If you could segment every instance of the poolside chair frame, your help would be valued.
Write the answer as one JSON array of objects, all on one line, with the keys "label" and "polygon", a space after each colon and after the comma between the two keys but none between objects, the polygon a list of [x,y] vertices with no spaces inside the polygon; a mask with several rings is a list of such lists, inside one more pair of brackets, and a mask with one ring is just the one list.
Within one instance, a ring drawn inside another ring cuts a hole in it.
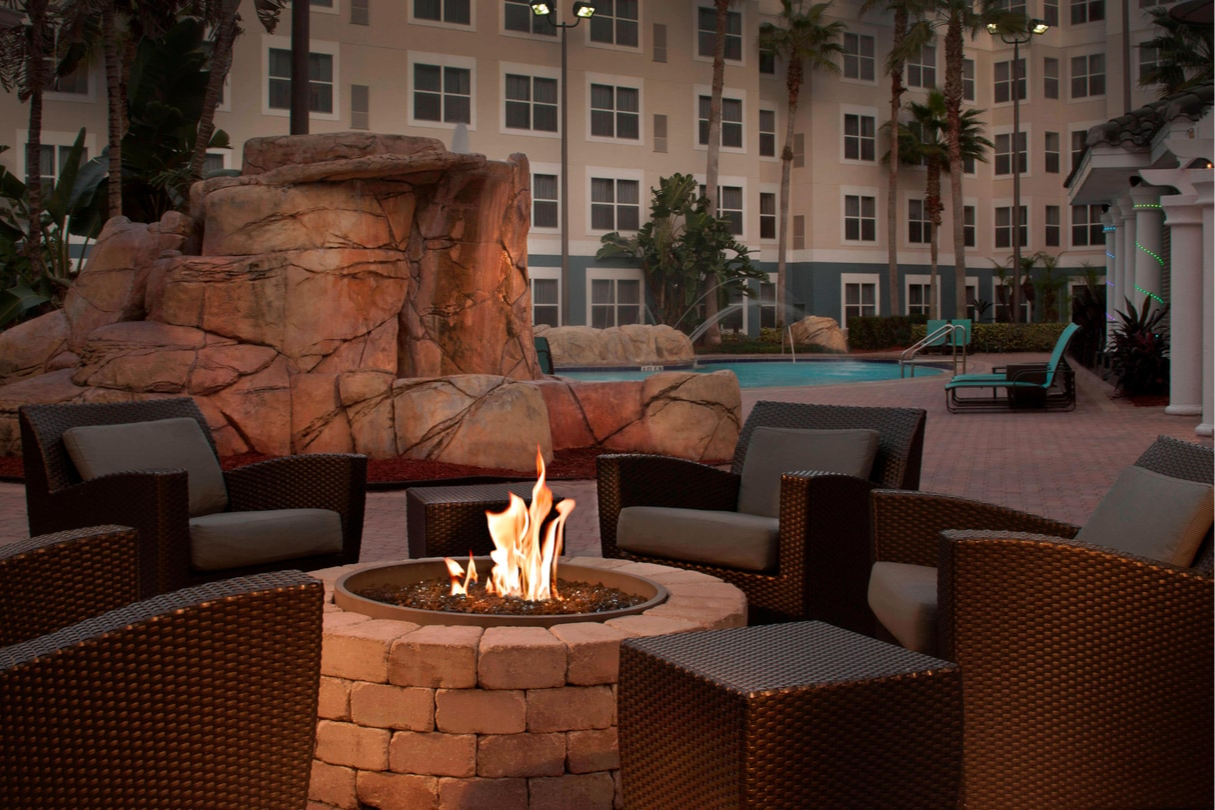
[{"label": "poolside chair frame", "polygon": [[[949,412],[976,411],[1033,410],[1070,411],[1076,408],[1075,372],[1065,358],[1066,349],[1080,328],[1074,324],[1069,324],[1060,335],[1049,361],[1019,364],[993,368],[991,374],[971,374],[957,375],[945,385],[946,405]],[[986,392],[976,395],[964,395],[966,391]]]}]

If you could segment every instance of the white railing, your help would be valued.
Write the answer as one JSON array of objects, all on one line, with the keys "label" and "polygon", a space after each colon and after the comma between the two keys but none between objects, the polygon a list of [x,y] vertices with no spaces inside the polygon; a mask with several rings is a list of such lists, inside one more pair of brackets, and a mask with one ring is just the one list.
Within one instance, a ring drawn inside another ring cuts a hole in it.
[{"label": "white railing", "polygon": [[[962,350],[962,373],[966,373],[966,351],[967,339],[966,328],[963,324],[946,323],[901,353],[899,361],[901,379],[905,376],[905,368],[909,366],[911,370],[911,377],[914,377],[915,368],[918,363],[917,356],[923,349],[935,344],[943,337],[947,338],[952,348],[953,373],[956,377],[958,370],[958,351],[960,343]],[[961,336],[954,336],[957,331],[961,332]]]},{"label": "white railing", "polygon": [[783,357],[784,351],[784,345],[785,335],[788,334],[789,345],[791,356],[794,363],[796,362],[796,357],[794,344],[794,340],[792,335],[791,326],[787,326],[785,331],[781,335],[781,354]]}]

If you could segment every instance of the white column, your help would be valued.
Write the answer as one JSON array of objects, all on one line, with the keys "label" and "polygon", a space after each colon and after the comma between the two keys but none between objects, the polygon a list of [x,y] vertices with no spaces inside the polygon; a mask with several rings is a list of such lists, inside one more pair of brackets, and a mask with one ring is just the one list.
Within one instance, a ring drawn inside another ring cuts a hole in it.
[{"label": "white column", "polygon": [[1203,362],[1202,348],[1203,292],[1203,276],[1202,211],[1195,194],[1181,194],[1161,197],[1166,222],[1171,229],[1170,270],[1170,355],[1170,403],[1165,413],[1180,415],[1202,414]]},{"label": "white column", "polygon": [[1215,240],[1215,180],[1208,169],[1205,178],[1195,181],[1196,203],[1201,208],[1203,217],[1202,297],[1203,306],[1202,323],[1202,367],[1204,372],[1201,422],[1195,430],[1199,436],[1215,436]]},{"label": "white column", "polygon": [[[1118,206],[1118,244],[1119,248],[1116,252],[1116,262],[1118,270],[1115,281],[1115,297],[1114,310],[1125,311],[1127,300],[1134,300],[1134,288],[1136,253],[1135,245],[1136,219],[1132,201],[1128,195],[1120,199]],[[1115,321],[1111,323],[1111,330],[1118,320],[1115,313]]]},{"label": "white column", "polygon": [[1159,202],[1161,188],[1141,185],[1132,188],[1130,193],[1135,213],[1135,244],[1133,285],[1127,291],[1137,310],[1142,305],[1145,297],[1149,298],[1149,306],[1153,309],[1163,305],[1161,277],[1163,264],[1162,252],[1162,210]]},{"label": "white column", "polygon": [[1120,235],[1118,226],[1121,222],[1116,203],[1111,203],[1102,219],[1105,242],[1106,261],[1105,298],[1106,302],[1105,317],[1106,345],[1109,346],[1109,335],[1116,320],[1115,310],[1121,303],[1116,297],[1116,286],[1120,273],[1118,266],[1119,242]]}]

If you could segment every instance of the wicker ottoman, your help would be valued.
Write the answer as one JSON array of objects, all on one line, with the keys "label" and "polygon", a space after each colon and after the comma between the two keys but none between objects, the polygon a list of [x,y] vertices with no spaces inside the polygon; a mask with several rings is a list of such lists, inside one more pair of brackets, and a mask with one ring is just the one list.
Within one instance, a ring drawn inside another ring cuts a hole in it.
[{"label": "wicker ottoman", "polygon": [[956,806],[961,770],[962,724],[960,671],[956,665],[818,622],[801,622],[625,640],[621,645],[619,684],[619,745],[625,806],[631,810],[654,808],[833,808],[944,808]]},{"label": "wicker ottoman", "polygon": [[[487,526],[485,511],[501,512],[509,505],[509,493],[517,494],[530,504],[532,490],[536,483],[532,481],[509,484],[492,484],[457,486],[413,487],[406,491],[406,527],[410,559],[440,556],[465,557],[471,552],[478,556],[488,555],[494,548]],[[563,500],[554,493],[554,503]]]}]

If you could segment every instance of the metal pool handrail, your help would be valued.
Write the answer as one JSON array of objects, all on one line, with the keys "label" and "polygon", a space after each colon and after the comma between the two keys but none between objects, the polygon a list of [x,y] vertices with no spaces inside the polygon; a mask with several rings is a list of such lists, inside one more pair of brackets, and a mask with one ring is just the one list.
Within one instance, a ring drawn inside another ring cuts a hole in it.
[{"label": "metal pool handrail", "polygon": [[796,361],[796,357],[794,341],[791,329],[791,326],[787,326],[784,334],[783,332],[781,335],[781,353],[783,357],[785,332],[786,333],[788,334],[790,350],[792,361],[794,364]]},{"label": "metal pool handrail", "polygon": [[943,325],[901,353],[899,361],[900,373],[900,379],[905,377],[905,365],[911,367],[911,378],[915,375],[916,357],[919,352],[942,337],[949,336],[950,343],[952,348],[953,374],[957,376],[958,354],[958,346],[959,342],[954,336],[955,331],[961,331],[963,348],[962,357],[962,373],[966,373],[967,367],[965,346],[966,340],[966,329],[965,325],[948,322]]}]

